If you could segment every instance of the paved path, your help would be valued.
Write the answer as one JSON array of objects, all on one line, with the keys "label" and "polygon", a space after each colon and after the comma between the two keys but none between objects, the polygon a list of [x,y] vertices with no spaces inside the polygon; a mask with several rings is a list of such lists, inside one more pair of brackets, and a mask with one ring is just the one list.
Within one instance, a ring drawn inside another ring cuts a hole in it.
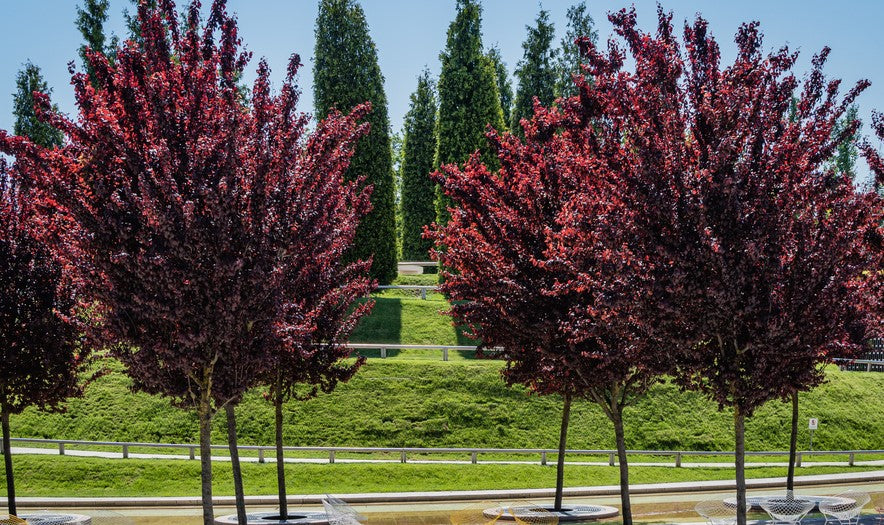
[{"label": "paved path", "polygon": [[[82,450],[67,448],[64,455],[82,457],[94,457],[110,459],[123,459],[122,452]],[[129,452],[129,459],[161,459],[190,460],[190,455],[170,454],[150,454]],[[58,448],[12,447],[12,454],[59,455]],[[681,462],[681,468],[734,468],[733,462]],[[334,463],[401,463],[400,458],[382,459],[337,458]],[[437,460],[415,459],[408,459],[407,463],[422,464],[471,464],[472,460],[459,460],[441,459]],[[531,461],[523,460],[477,460],[477,464],[525,465],[530,464],[539,464],[538,460]],[[803,460],[802,467],[821,466],[847,466],[847,461],[813,461]],[[300,463],[325,464],[329,462],[328,458],[298,458],[286,457],[285,463]],[[652,462],[630,461],[630,466],[675,467],[674,460],[666,462]],[[749,462],[746,466],[761,467],[786,467],[789,463],[783,462]],[[566,461],[566,465],[587,466],[610,466],[607,461],[590,462],[582,461]],[[878,460],[855,461],[854,466],[877,466],[884,467],[884,459]],[[259,458],[254,456],[240,456],[240,462],[259,463]],[[212,455],[212,461],[229,462],[231,457],[223,455]],[[264,462],[276,463],[275,457],[266,457]],[[201,457],[196,455],[197,460]]]}]

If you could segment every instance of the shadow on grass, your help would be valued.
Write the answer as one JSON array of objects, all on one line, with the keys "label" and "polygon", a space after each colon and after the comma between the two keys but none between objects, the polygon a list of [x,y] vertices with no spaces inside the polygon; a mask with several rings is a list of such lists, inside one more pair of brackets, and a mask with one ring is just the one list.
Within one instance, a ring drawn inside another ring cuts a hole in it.
[{"label": "shadow on grass", "polygon": [[[400,298],[388,298],[376,297],[372,313],[362,318],[350,337],[350,341],[354,343],[386,343],[397,344],[401,339],[402,317],[402,303]],[[366,351],[361,351],[364,356]]]}]

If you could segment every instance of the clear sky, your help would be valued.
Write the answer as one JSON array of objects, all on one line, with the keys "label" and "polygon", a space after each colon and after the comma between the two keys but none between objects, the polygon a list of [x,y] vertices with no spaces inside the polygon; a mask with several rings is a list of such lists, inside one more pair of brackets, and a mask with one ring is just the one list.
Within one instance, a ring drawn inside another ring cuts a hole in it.
[{"label": "clear sky", "polygon": [[[863,77],[873,84],[860,98],[860,117],[867,122],[873,109],[884,111],[884,0],[836,2],[831,0],[660,0],[665,10],[672,11],[679,27],[699,12],[710,21],[711,32],[721,44],[724,64],[734,57],[733,35],[743,21],[760,20],[766,49],[774,49],[786,44],[802,53],[796,70],[800,76],[807,72],[812,55],[827,44],[832,50],[825,72],[831,77],[844,79],[845,90]],[[66,65],[74,59],[80,67],[77,49],[82,40],[74,25],[78,0],[0,0],[0,123],[0,128],[12,129],[12,94],[15,90],[15,74],[27,59],[40,66],[53,91],[53,99],[64,112],[73,113],[75,108]],[[455,15],[455,0],[361,0],[384,74],[392,128],[397,132],[408,109],[409,96],[416,86],[416,77],[425,66],[436,76],[440,69],[438,56],[445,44],[447,27]],[[275,79],[282,79],[289,54],[297,51],[305,64],[299,82],[303,91],[301,110],[312,111],[312,63],[317,0],[228,0],[229,10],[238,15],[242,40],[255,57],[247,70],[252,76],[259,57],[267,57]],[[526,24],[533,24],[540,5],[536,0],[483,0],[483,45],[498,44],[511,75],[521,57]],[[606,13],[631,5],[628,1],[587,1],[602,41],[612,35]],[[550,14],[560,40],[565,28],[565,11],[577,0],[547,0],[541,4]],[[122,10],[131,6],[128,0],[112,0],[107,30],[124,36]],[[656,22],[656,1],[635,1],[641,27],[652,31]]]}]

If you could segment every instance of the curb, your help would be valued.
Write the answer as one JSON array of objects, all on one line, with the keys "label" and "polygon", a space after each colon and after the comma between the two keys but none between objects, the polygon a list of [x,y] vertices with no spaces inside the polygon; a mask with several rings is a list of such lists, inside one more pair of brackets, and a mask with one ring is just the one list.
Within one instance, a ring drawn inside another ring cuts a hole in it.
[{"label": "curb", "polygon": [[[456,501],[552,498],[556,494],[553,488],[536,489],[483,490],[473,491],[398,492],[341,494],[336,495],[350,504],[391,503],[422,503]],[[25,508],[110,508],[133,507],[197,507],[201,505],[200,497],[171,497],[75,498],[33,498],[23,497],[17,499],[18,506]],[[631,485],[631,494],[664,494],[735,490],[736,482],[732,480],[684,482]],[[795,476],[795,486],[803,486],[884,482],[884,470],[867,472],[801,476]],[[562,493],[566,497],[616,496],[620,494],[619,486],[567,487]],[[784,486],[786,477],[747,479],[747,489],[780,488]],[[326,494],[290,495],[287,500],[290,505],[320,505]],[[278,501],[277,495],[245,496],[246,504],[256,506],[275,506]],[[236,500],[233,496],[213,497],[214,505],[233,506]],[[0,505],[5,505],[7,498],[0,498]]]}]

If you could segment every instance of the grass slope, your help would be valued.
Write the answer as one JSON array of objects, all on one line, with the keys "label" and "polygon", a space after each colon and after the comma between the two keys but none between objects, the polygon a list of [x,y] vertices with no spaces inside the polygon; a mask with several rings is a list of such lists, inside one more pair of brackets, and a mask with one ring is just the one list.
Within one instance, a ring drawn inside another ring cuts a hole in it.
[{"label": "grass slope", "polygon": [[[555,485],[555,468],[551,466],[519,465],[338,464],[329,465],[296,464],[286,466],[287,483],[291,494],[456,490],[547,488]],[[90,458],[32,456],[16,456],[15,461],[16,489],[20,497],[57,497],[198,496],[200,492],[199,461],[134,460],[106,460]],[[733,479],[734,474],[732,469],[679,469],[660,467],[631,467],[630,472],[633,484],[664,482]],[[272,464],[248,464],[242,464],[245,493],[252,495],[276,494],[276,466]],[[619,478],[617,467],[568,467],[565,473],[565,486],[617,485]],[[213,490],[216,495],[234,495],[229,463],[215,463],[213,467]],[[747,478],[785,476],[785,468],[749,467],[746,471]],[[848,469],[833,467],[800,468],[799,475],[841,472]],[[0,491],[5,491],[5,479],[0,479]],[[849,469],[856,472],[870,468]]]},{"label": "grass slope", "polygon": [[[486,447],[555,448],[561,408],[560,398],[531,396],[522,388],[507,388],[499,378],[500,362],[471,360],[459,362],[388,360],[371,359],[349,383],[340,385],[334,392],[303,403],[293,402],[286,406],[284,434],[286,445],[367,446]],[[64,439],[190,443],[197,441],[198,431],[194,414],[171,407],[165,399],[128,391],[130,382],[116,364],[116,370],[90,385],[84,398],[70,401],[66,414],[46,414],[31,409],[11,418],[13,436]],[[802,424],[798,442],[803,449],[808,445],[806,417],[819,417],[820,426],[814,437],[815,450],[884,449],[884,420],[877,416],[884,413],[884,374],[830,370],[828,383],[801,397]],[[698,394],[681,392],[671,384],[655,385],[650,395],[625,411],[628,449],[733,450],[732,417]],[[789,404],[772,401],[747,421],[747,448],[751,450],[782,450],[788,447]],[[615,445],[611,425],[599,409],[589,402],[576,402],[572,410],[569,448],[610,449]],[[251,392],[237,410],[241,444],[273,444],[273,411],[258,390]],[[213,437],[214,443],[225,443],[224,414],[216,417]]]},{"label": "grass slope", "polygon": [[[426,344],[453,345],[476,345],[475,341],[464,336],[462,330],[454,326],[451,318],[441,314],[449,309],[449,304],[441,294],[429,292],[426,300],[420,299],[420,291],[404,290],[384,290],[372,294],[375,305],[371,313],[360,321],[350,340],[356,343]],[[441,359],[440,351],[403,350],[397,351],[389,350],[387,356],[411,359]],[[418,275],[416,276],[401,276],[393,283],[404,285],[437,285],[437,275]],[[449,357],[453,360],[472,358],[471,354],[452,353]],[[362,351],[361,353],[370,357],[377,357],[378,351]]]}]

